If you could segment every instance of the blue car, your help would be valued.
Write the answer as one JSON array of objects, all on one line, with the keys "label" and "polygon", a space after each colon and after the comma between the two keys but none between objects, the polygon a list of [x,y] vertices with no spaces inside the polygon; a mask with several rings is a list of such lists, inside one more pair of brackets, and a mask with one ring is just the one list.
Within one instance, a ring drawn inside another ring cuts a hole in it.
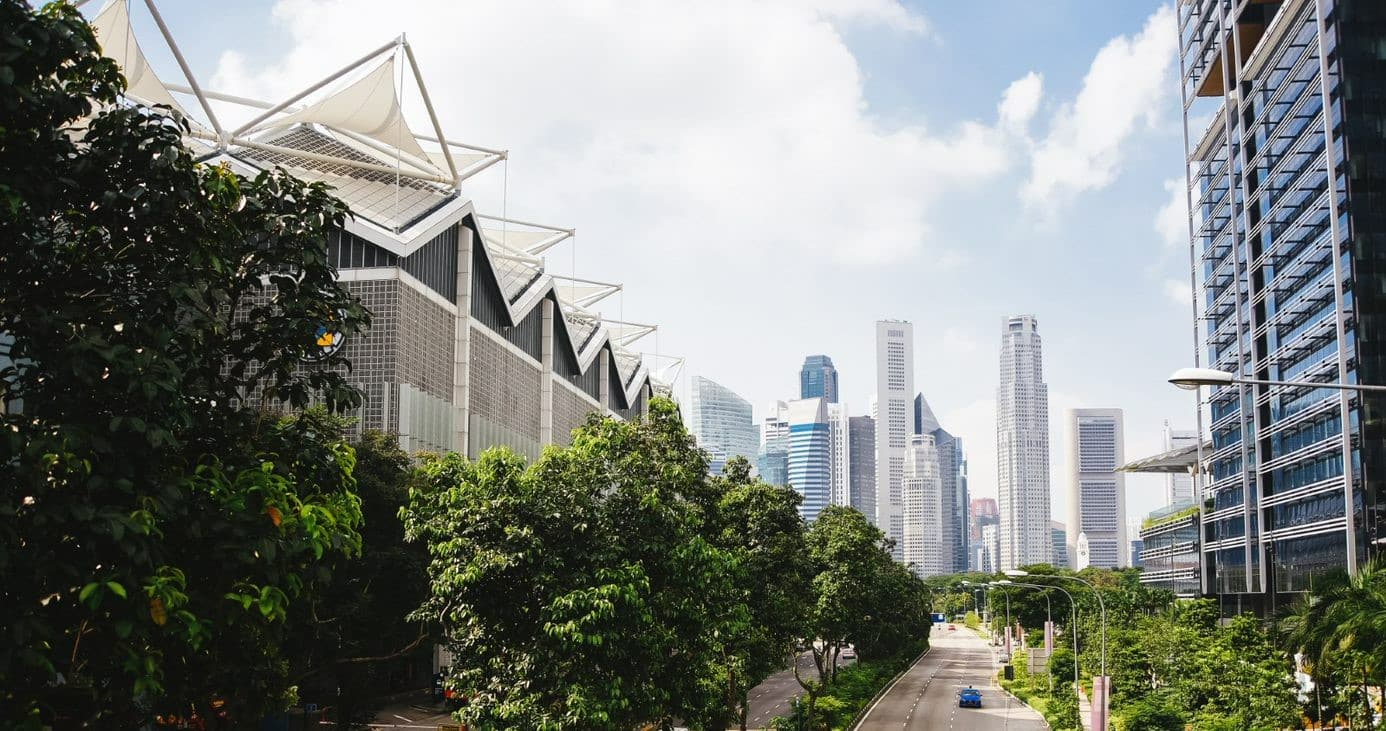
[{"label": "blue car", "polygon": [[982,708],[982,695],[980,691],[970,686],[959,691],[958,695],[959,701],[959,707],[963,707]]}]

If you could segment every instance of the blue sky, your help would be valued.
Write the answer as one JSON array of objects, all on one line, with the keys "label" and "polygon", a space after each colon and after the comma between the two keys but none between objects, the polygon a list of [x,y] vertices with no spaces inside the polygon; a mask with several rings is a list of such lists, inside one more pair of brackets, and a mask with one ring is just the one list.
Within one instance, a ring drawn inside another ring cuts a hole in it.
[{"label": "blue sky", "polygon": [[[720,381],[758,405],[796,395],[798,366],[807,353],[827,353],[841,370],[842,393],[853,414],[866,413],[873,374],[873,320],[897,317],[915,322],[916,382],[945,426],[967,440],[974,495],[995,495],[994,400],[1001,317],[1017,312],[1038,315],[1051,397],[1054,516],[1063,517],[1061,409],[1080,406],[1125,408],[1128,458],[1158,452],[1162,422],[1192,427],[1193,398],[1163,383],[1165,375],[1193,359],[1180,200],[1165,184],[1181,179],[1182,144],[1172,18],[1160,2],[1085,0],[896,3],[892,0],[725,0],[702,3],[473,1],[376,3],[365,0],[289,0],[216,4],[164,1],[160,7],[202,82],[218,90],[279,99],[403,31],[411,40],[449,136],[514,151],[509,167],[470,181],[466,193],[488,210],[578,228],[577,245],[553,250],[550,269],[628,285],[607,313],[661,325],[658,350],[688,357],[688,371]],[[1128,521],[1159,505],[1160,479],[1129,480]],[[141,7],[134,8],[136,28],[162,76],[178,78]],[[423,128],[422,106],[406,94],[405,113]]]}]

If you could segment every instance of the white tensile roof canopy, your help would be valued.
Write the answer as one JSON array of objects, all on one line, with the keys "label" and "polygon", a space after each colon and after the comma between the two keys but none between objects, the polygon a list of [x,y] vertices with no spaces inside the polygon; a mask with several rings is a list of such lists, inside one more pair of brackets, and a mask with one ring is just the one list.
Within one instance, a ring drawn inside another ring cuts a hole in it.
[{"label": "white tensile roof canopy", "polygon": [[[280,164],[301,178],[329,183],[359,220],[364,220],[388,240],[387,249],[406,256],[424,243],[430,217],[442,207],[465,203],[458,189],[465,180],[509,158],[508,151],[454,142],[444,135],[410,45],[402,34],[277,104],[201,88],[152,0],[143,0],[187,85],[168,83],[154,70],[131,25],[130,0],[110,0],[90,21],[104,54],[116,61],[127,79],[126,97],[137,103],[169,106],[189,121],[188,142],[206,158],[222,157],[260,169]],[[573,229],[531,223],[501,216],[475,215],[482,245],[510,305],[527,311],[550,289],[558,300],[581,360],[587,360],[609,342],[623,382],[633,388],[632,379],[644,371],[643,356],[625,348],[657,330],[656,326],[609,319],[586,309],[623,289],[619,284],[547,274],[542,255],[576,235]],[[405,77],[411,78],[432,134],[420,134],[405,116]],[[224,128],[212,102],[228,104],[254,117],[233,131]],[[677,378],[684,361],[677,359],[661,373]],[[670,394],[671,388],[651,374],[658,390]],[[196,101],[195,107],[181,103],[175,93]]]}]

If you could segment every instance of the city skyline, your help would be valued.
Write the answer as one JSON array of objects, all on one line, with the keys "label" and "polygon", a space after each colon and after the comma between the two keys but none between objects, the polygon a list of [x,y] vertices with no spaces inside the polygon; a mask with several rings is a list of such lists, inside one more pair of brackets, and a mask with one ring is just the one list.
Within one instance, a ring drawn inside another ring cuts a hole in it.
[{"label": "city skyline", "polygon": [[[549,253],[552,270],[629,283],[600,307],[610,317],[639,312],[662,327],[645,351],[688,356],[687,375],[703,374],[741,394],[756,407],[797,392],[794,376],[807,353],[829,353],[841,375],[841,399],[867,415],[873,356],[871,322],[884,316],[912,320],[941,356],[918,359],[916,378],[944,424],[967,443],[974,493],[995,495],[992,323],[1007,312],[1032,311],[1045,321],[1052,410],[1116,403],[1127,410],[1128,452],[1151,455],[1162,449],[1162,423],[1192,429],[1193,398],[1168,389],[1163,376],[1191,361],[1181,128],[1170,4],[1058,2],[1000,12],[973,4],[754,5],[745,10],[755,22],[726,25],[713,9],[667,6],[642,15],[643,32],[631,33],[630,19],[573,9],[536,13],[520,2],[469,7],[466,18],[481,13],[492,32],[470,44],[449,42],[459,9],[425,3],[400,7],[344,3],[343,12],[320,14],[292,1],[251,0],[231,7],[164,6],[193,69],[217,91],[280,99],[406,29],[433,84],[466,91],[433,98],[444,128],[466,130],[468,141],[516,150],[508,164],[468,181],[466,193],[490,210],[502,210],[502,181],[508,176],[508,212],[573,225],[579,235]],[[768,329],[748,321],[770,270],[779,281],[810,282],[845,296],[796,301],[795,313]],[[711,100],[705,90],[650,84],[651,79],[696,70],[741,68],[769,62],[764,78],[718,71],[716,89],[734,104]],[[1133,515],[1163,504],[1163,479],[1157,475],[1130,479]],[[786,52],[766,61],[760,39],[748,31],[709,42],[709,34],[759,25],[779,27]],[[785,224],[817,206],[841,210],[840,225],[806,235]],[[609,47],[637,62],[594,70],[578,43]],[[715,206],[704,213],[724,225],[710,243],[684,213],[690,201]],[[1023,59],[1009,52],[1038,29],[1061,41]],[[501,80],[486,69],[521,43],[533,50]],[[1098,299],[1126,326],[1092,329],[1087,318]],[[1072,271],[1106,271],[1081,294],[1060,287]],[[708,130],[725,128],[746,146],[703,148]],[[177,62],[150,43],[151,64],[167,78],[177,78]],[[756,169],[738,195],[725,195],[722,173]],[[406,97],[404,116],[427,123],[420,100]],[[554,99],[561,99],[570,124],[550,125]],[[158,36],[145,13],[133,17],[141,37]],[[691,166],[694,173],[669,181],[670,165]],[[1114,67],[1111,75],[1089,74],[1099,57]],[[727,324],[715,333],[699,326],[709,315]],[[579,41],[568,30],[576,24],[598,34]],[[799,114],[820,138],[801,137]],[[1015,208],[1014,218],[988,215],[995,208]],[[789,129],[795,146],[774,144]],[[668,42],[632,45],[639,36]],[[742,265],[720,267],[725,254]],[[649,254],[629,257],[625,244]],[[682,273],[664,275],[672,259]]]}]

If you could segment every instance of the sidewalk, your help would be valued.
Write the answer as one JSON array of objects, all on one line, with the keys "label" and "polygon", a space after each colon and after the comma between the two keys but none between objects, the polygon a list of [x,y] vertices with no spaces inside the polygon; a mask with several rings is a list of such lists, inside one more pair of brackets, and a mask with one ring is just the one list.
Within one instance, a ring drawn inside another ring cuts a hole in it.
[{"label": "sidewalk", "polygon": [[1091,704],[1087,695],[1080,683],[1079,690],[1079,710],[1082,729],[1092,729],[1092,711]]}]

